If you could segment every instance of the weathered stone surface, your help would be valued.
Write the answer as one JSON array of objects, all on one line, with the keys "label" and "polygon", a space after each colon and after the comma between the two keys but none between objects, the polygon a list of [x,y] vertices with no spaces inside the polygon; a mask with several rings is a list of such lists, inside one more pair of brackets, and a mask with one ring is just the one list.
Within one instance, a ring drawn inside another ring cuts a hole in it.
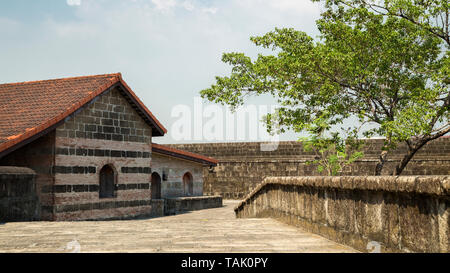
[{"label": "weathered stone surface", "polygon": [[[78,243],[80,247],[79,252],[144,252],[209,253],[213,252],[226,253],[260,253],[283,252],[295,253],[304,252],[338,253],[347,252],[357,252],[352,248],[333,242],[322,237],[291,226],[286,225],[273,219],[236,219],[233,210],[236,201],[224,200],[224,207],[195,211],[178,215],[155,218],[119,221],[41,222],[7,223],[0,226],[0,252],[39,252],[66,253],[75,250],[67,247],[69,242]],[[19,233],[21,236],[12,236]]]},{"label": "weathered stone surface", "polygon": [[[299,226],[341,243],[347,244],[361,251],[366,251],[367,244],[372,241],[378,243],[383,251],[406,252],[449,252],[449,194],[445,188],[449,176],[404,176],[396,177],[392,176],[368,177],[361,176],[345,177],[268,177],[249,194],[235,209],[236,215],[241,218],[252,217],[272,217],[293,225]],[[299,209],[290,209],[295,206]]]},{"label": "weathered stone surface", "polygon": [[153,217],[159,217],[164,216],[165,206],[165,200],[163,199],[152,199],[150,200],[151,208],[151,214],[149,214]]},{"label": "weathered stone surface", "polygon": [[36,190],[35,172],[31,169],[18,167],[4,167],[0,166],[0,222],[13,221],[29,221],[38,220],[40,217],[40,210],[39,201]]}]

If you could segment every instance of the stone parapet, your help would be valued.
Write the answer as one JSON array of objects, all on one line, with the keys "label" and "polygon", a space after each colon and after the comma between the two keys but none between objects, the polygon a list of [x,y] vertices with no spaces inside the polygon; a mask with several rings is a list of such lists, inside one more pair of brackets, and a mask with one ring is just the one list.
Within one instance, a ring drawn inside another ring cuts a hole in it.
[{"label": "stone parapet", "polygon": [[449,252],[450,221],[449,217],[450,191],[450,176],[352,176],[332,177],[317,176],[313,177],[268,177],[248,194],[245,198],[234,210],[238,218],[255,217],[271,217],[321,235],[327,238],[353,247],[361,251],[378,250],[382,252]]},{"label": "stone parapet", "polygon": [[173,215],[189,211],[205,209],[213,208],[222,207],[222,196],[195,196],[193,197],[186,197],[166,198],[164,206],[165,211],[165,215]]}]

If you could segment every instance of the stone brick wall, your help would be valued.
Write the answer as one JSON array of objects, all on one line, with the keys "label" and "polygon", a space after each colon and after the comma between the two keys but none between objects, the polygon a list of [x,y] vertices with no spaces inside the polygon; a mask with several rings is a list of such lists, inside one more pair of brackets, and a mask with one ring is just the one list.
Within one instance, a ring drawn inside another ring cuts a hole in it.
[{"label": "stone brick wall", "polygon": [[335,177],[268,177],[249,194],[235,209],[237,217],[272,217],[289,224],[297,226],[343,244],[349,245],[361,251],[402,252],[450,252],[450,176],[351,176]]},{"label": "stone brick wall", "polygon": [[[201,154],[215,158],[220,161],[212,174],[207,168],[203,168],[204,193],[208,195],[220,195],[226,198],[241,199],[267,176],[291,176],[320,175],[315,165],[307,165],[306,162],[315,158],[313,153],[304,152],[300,142],[290,141],[281,143],[272,151],[266,151],[268,147],[262,142],[226,143],[184,144],[169,145],[175,148]],[[450,175],[450,138],[441,138],[426,145],[416,154],[402,175]],[[372,139],[366,141],[364,148],[365,157],[346,168],[344,175],[373,175],[378,154],[383,143],[382,139]],[[406,149],[405,145],[400,145],[397,150],[389,154],[388,160],[382,174],[390,174]]]},{"label": "stone brick wall", "polygon": [[[54,213],[54,220],[114,219],[130,218],[136,216],[147,215],[151,214],[150,190],[151,166],[151,129],[131,106],[116,88],[102,94],[56,129],[54,175],[54,185],[43,190],[54,193],[54,205],[46,208]],[[111,198],[99,198],[99,172],[105,164],[113,167],[116,178],[115,196]]]},{"label": "stone brick wall", "polygon": [[[203,169],[202,164],[155,153],[152,153],[152,172],[158,173],[161,178],[161,198],[172,197],[177,197],[186,196],[183,185],[183,175],[188,172],[191,173],[193,180],[193,196],[199,196],[203,195]],[[163,179],[163,173],[166,180]]]},{"label": "stone brick wall", "polygon": [[0,166],[0,222],[13,221],[31,221],[40,219],[40,208],[39,201],[36,190],[36,180],[35,182],[36,175],[34,171],[28,168],[14,167],[4,167]]}]

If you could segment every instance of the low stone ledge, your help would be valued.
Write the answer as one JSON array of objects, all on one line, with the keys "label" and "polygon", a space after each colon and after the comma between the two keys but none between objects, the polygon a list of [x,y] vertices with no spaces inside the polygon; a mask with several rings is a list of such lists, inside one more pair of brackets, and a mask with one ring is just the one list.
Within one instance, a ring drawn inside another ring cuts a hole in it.
[{"label": "low stone ledge", "polygon": [[213,208],[222,207],[222,196],[191,196],[189,197],[177,197],[165,198],[164,210],[165,215],[173,215],[179,213],[196,210],[206,209]]},{"label": "low stone ledge", "polygon": [[24,167],[6,166],[0,166],[0,174],[25,174],[34,175],[36,174],[35,171],[29,168]]}]

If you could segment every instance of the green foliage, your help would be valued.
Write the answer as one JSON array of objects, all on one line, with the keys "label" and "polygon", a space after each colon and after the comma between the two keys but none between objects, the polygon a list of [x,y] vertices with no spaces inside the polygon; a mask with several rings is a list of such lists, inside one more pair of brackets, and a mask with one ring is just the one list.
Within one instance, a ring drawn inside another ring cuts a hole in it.
[{"label": "green foliage", "polygon": [[301,138],[302,143],[305,151],[312,151],[316,154],[316,159],[307,162],[307,164],[316,164],[319,173],[326,171],[327,175],[334,176],[342,174],[344,167],[351,164],[358,159],[363,157],[363,152],[356,150],[359,148],[351,148],[348,142],[340,138],[318,138],[314,136],[309,138]]},{"label": "green foliage", "polygon": [[308,128],[308,132],[310,133],[310,137],[303,137],[299,139],[302,143],[304,151],[309,152],[314,152],[315,156],[315,159],[307,162],[307,164],[315,164],[319,173],[325,172],[331,176],[341,175],[344,167],[351,164],[358,159],[363,157],[364,154],[361,151],[363,145],[363,141],[356,139],[357,131],[347,131],[348,133],[344,139],[336,132],[331,133],[331,136],[325,136],[325,134],[329,129],[329,123],[322,118]]},{"label": "green foliage", "polygon": [[[270,94],[277,99],[280,106],[277,111],[281,133],[290,128],[296,132],[310,132],[311,127],[323,121],[328,125],[324,130],[328,131],[341,125],[352,116],[360,121],[348,130],[361,132],[365,137],[383,136],[387,139],[382,151],[389,151],[401,142],[406,142],[412,154],[425,143],[450,131],[449,115],[450,103],[449,76],[450,54],[448,50],[448,1],[386,0],[377,6],[372,2],[360,0],[325,0],[325,11],[316,23],[320,33],[317,41],[303,32],[288,28],[277,29],[262,36],[251,37],[251,41],[257,46],[274,50],[272,55],[260,55],[254,60],[241,53],[224,53],[222,60],[233,67],[230,76],[216,77],[216,83],[201,92],[202,97],[214,102],[228,105],[234,108],[242,104],[247,96],[253,95]],[[269,114],[266,120],[268,131],[273,129],[273,120]],[[442,23],[433,24],[431,18],[442,18]],[[343,140],[346,130],[339,130],[338,134]],[[366,123],[373,126],[360,127]]]}]

